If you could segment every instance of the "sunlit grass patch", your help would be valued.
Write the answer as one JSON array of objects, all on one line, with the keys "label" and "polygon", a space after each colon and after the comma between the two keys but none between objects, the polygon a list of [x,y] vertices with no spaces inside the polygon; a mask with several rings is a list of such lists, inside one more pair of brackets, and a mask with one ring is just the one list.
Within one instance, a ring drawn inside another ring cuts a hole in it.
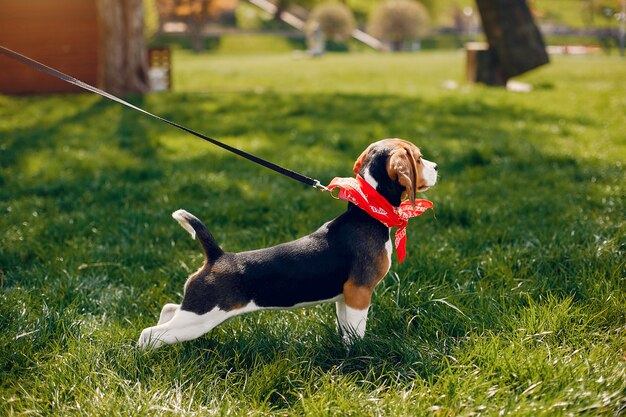
[{"label": "sunlit grass patch", "polygon": [[624,357],[626,315],[624,247],[626,239],[623,162],[626,152],[623,62],[610,57],[563,57],[523,78],[536,88],[529,95],[462,85],[452,92],[441,87],[442,80],[462,78],[462,55],[455,53],[404,55],[329,55],[320,60],[295,61],[290,55],[248,56],[194,55],[176,52],[175,92],[128,98],[135,104],[233,145],[327,183],[335,176],[350,176],[354,160],[371,141],[396,136],[414,140],[440,167],[440,183],[423,195],[435,203],[435,210],[410,222],[407,262],[394,266],[375,292],[366,338],[346,352],[336,332],[332,305],[286,312],[264,312],[232,319],[198,340],[143,353],[133,347],[141,329],[156,322],[162,304],[181,299],[183,281],[203,262],[199,246],[171,217],[171,212],[182,207],[199,216],[226,250],[237,251],[264,247],[302,236],[344,210],[343,203],[157,122],[90,95],[0,98],[0,414],[125,415],[492,415],[611,415],[623,412],[626,396]]}]

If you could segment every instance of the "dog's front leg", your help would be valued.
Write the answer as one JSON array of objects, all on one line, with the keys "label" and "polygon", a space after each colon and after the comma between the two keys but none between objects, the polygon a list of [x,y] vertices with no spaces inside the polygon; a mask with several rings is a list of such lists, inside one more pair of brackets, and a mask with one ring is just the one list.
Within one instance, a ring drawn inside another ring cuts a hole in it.
[{"label": "dog's front leg", "polygon": [[345,309],[346,313],[346,317],[344,325],[342,327],[342,332],[344,343],[348,346],[352,344],[356,340],[363,339],[366,331],[367,316],[368,314],[369,306],[364,309],[355,309],[346,305]]},{"label": "dog's front leg", "polygon": [[362,286],[357,286],[349,281],[344,286],[344,300],[337,301],[337,318],[344,342],[347,346],[351,345],[355,340],[364,338],[366,330],[367,319],[372,293],[370,288]]}]

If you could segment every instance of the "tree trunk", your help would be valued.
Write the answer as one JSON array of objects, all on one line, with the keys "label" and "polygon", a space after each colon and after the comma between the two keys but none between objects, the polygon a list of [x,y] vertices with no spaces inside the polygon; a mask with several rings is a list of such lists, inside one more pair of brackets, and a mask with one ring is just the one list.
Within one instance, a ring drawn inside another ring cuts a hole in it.
[{"label": "tree trunk", "polygon": [[104,89],[114,95],[122,95],[128,93],[143,93],[149,90],[148,75],[148,67],[143,29],[143,0],[97,0],[99,14],[100,32],[100,79]]},{"label": "tree trunk", "polygon": [[492,75],[484,77],[493,81],[496,86],[506,84],[507,80],[549,62],[542,36],[534,22],[525,0],[476,0],[481,17],[484,31],[489,45],[489,57],[485,57],[484,64],[488,65]]}]

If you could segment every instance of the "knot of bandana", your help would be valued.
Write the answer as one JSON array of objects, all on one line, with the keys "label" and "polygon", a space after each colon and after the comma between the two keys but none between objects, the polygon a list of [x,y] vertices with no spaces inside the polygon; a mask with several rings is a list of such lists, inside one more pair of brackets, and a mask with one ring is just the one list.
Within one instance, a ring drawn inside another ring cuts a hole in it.
[{"label": "knot of bandana", "polygon": [[400,206],[395,207],[376,191],[377,190],[364,180],[361,176],[357,175],[356,178],[341,178],[337,177],[332,180],[328,186],[331,191],[336,188],[340,189],[339,198],[352,203],[363,210],[371,216],[388,227],[397,227],[394,242],[399,263],[402,263],[406,256],[406,229],[409,219],[420,215],[433,206],[432,202],[420,199],[416,199],[413,206],[410,201],[404,201]]}]

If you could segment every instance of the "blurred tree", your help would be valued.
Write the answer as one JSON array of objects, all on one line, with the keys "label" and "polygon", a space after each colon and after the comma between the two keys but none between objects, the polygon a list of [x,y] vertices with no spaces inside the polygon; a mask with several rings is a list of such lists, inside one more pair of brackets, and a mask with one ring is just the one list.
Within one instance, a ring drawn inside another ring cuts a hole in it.
[{"label": "blurred tree", "polygon": [[421,3],[411,0],[389,0],[382,4],[373,12],[368,25],[368,31],[374,36],[384,41],[390,42],[392,50],[398,51],[403,49],[408,41],[413,41],[422,37],[428,33],[430,26],[430,18],[427,10]]},{"label": "blurred tree", "polygon": [[324,34],[325,38],[337,42],[344,42],[349,39],[355,28],[355,21],[351,10],[346,5],[339,3],[324,3],[314,8],[310,14],[306,26],[307,33],[310,33],[314,28],[319,27]]},{"label": "blurred tree", "polygon": [[528,6],[525,0],[476,0],[481,17],[484,31],[489,45],[489,50],[484,55],[485,59],[478,59],[477,81],[492,85],[505,85],[509,79],[549,62],[544,41],[539,30],[535,24]]},{"label": "blurred tree", "polygon": [[144,25],[143,0],[97,0],[100,23],[101,54],[100,77],[105,90],[115,95],[120,95],[128,93],[142,93],[149,91],[148,68],[144,38]]}]

